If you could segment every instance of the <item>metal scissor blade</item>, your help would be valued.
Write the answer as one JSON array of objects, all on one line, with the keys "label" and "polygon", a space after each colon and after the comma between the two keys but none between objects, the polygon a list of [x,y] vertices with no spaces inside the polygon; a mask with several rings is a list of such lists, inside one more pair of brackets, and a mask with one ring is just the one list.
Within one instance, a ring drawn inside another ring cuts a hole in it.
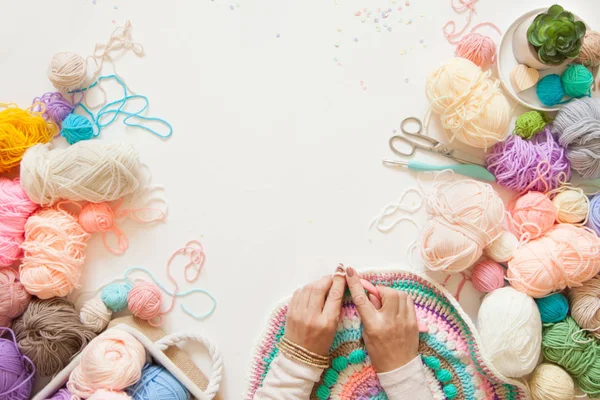
[{"label": "metal scissor blade", "polygon": [[472,164],[479,165],[485,167],[486,163],[482,160],[468,153],[458,150],[454,149],[446,155],[448,157],[457,161],[464,164]]}]

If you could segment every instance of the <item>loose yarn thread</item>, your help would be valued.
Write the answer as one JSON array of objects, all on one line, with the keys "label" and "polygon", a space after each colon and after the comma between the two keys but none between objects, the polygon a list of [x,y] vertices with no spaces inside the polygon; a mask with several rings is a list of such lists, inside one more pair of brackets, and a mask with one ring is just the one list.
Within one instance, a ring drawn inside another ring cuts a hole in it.
[{"label": "loose yarn thread", "polygon": [[569,291],[568,295],[571,305],[571,315],[573,318],[582,329],[590,331],[596,338],[600,339],[600,276],[596,276],[586,282],[580,287],[573,288]]},{"label": "loose yarn thread", "polygon": [[[18,348],[14,333],[10,329],[0,327],[0,353],[2,360],[0,364],[0,398],[7,400],[28,400],[31,394],[35,372],[35,367],[31,360],[26,356],[22,355]],[[2,337],[5,332],[9,332],[10,340]]]},{"label": "loose yarn thread", "polygon": [[15,270],[9,267],[0,267],[0,327],[9,327],[13,319],[18,317],[24,313],[31,299],[30,294],[26,291],[24,286],[19,280],[19,275]]},{"label": "loose yarn thread", "polygon": [[569,310],[569,304],[567,298],[560,293],[555,293],[549,296],[537,299],[535,301],[540,312],[541,319],[543,323],[554,323],[559,322],[565,319]]},{"label": "loose yarn thread", "polygon": [[554,225],[558,212],[554,204],[546,194],[534,191],[531,191],[522,196],[512,200],[508,205],[509,225],[513,233],[518,236],[520,241],[526,241],[538,238],[542,236],[551,229]]},{"label": "loose yarn thread", "polygon": [[141,379],[134,385],[128,388],[127,392],[133,400],[151,400],[157,398],[167,400],[189,400],[191,397],[189,392],[168,370],[163,367],[158,365],[146,364],[143,369]]},{"label": "loose yarn thread", "polygon": [[551,120],[546,113],[538,111],[533,110],[522,114],[516,119],[515,126],[513,133],[527,140],[531,139],[534,136],[538,133],[542,132],[546,126]]},{"label": "loose yarn thread", "polygon": [[575,397],[575,389],[573,380],[563,369],[553,364],[544,363],[537,366],[530,378],[529,383],[531,394],[533,400],[573,400]]}]

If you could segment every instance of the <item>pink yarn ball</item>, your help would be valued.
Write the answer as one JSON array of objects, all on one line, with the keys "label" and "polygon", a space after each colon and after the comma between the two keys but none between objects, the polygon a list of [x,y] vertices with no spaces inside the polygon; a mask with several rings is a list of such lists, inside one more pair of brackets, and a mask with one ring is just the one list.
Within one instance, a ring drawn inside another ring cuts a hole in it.
[{"label": "pink yarn ball", "polygon": [[30,200],[21,186],[19,179],[13,180],[5,178],[0,178],[0,266],[10,266],[23,255],[20,246],[24,239],[24,227],[28,217],[36,210],[37,205]]},{"label": "pink yarn ball", "polygon": [[460,57],[468,59],[480,67],[484,67],[495,62],[496,46],[494,42],[490,37],[475,33],[470,33],[465,35],[456,48],[455,54]]},{"label": "pink yarn ball", "polygon": [[16,271],[9,267],[0,267],[0,327],[9,327],[13,318],[14,319],[24,313],[31,299],[31,297],[19,280],[19,276]]},{"label": "pink yarn ball", "polygon": [[498,262],[487,260],[489,261],[484,261],[476,265],[473,270],[471,278],[473,287],[480,292],[487,293],[491,292],[504,286],[504,269]]},{"label": "pink yarn ball", "polygon": [[92,396],[88,397],[88,400],[131,400],[131,397],[124,392],[116,391],[111,391],[102,389],[95,392]]},{"label": "pink yarn ball", "polygon": [[140,281],[133,286],[128,295],[128,307],[133,315],[143,320],[150,320],[160,315],[162,302],[162,295],[160,289],[155,285],[151,283],[143,281]]},{"label": "pink yarn ball", "polygon": [[78,220],[83,229],[88,233],[105,232],[112,230],[114,223],[114,214],[112,208],[106,203],[89,203],[83,206],[79,215]]},{"label": "pink yarn ball", "polygon": [[509,204],[508,209],[510,216],[510,226],[512,231],[522,240],[532,240],[540,237],[550,230],[553,226],[557,216],[558,211],[550,199],[546,194],[539,192],[531,191]]}]

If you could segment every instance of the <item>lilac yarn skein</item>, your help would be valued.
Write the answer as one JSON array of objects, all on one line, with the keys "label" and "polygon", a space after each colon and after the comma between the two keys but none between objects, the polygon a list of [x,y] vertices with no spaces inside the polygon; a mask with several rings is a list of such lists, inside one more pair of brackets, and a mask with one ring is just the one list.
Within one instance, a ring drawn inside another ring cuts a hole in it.
[{"label": "lilac yarn skein", "polygon": [[10,333],[11,339],[8,339],[0,337],[0,399],[7,400],[26,400],[30,398],[33,382],[33,378],[35,375],[35,367],[32,361],[27,357],[21,354],[18,348],[13,331],[8,328],[0,328],[0,336],[6,332]]},{"label": "lilac yarn skein", "polygon": [[490,172],[495,175],[498,183],[503,186],[518,192],[529,190],[544,192],[557,188],[566,181],[570,180],[571,174],[570,164],[563,149],[553,137],[549,127],[546,127],[544,131],[535,136],[531,141],[527,141],[516,135],[511,136],[504,142],[495,144],[487,158],[487,167]]},{"label": "lilac yarn skein", "polygon": [[[74,109],[74,105],[63,97],[62,93],[56,92],[48,92],[40,97],[36,97],[33,101],[33,103],[40,102],[44,103],[46,107],[43,116],[45,119],[55,123],[60,126],[62,122]],[[37,105],[32,109],[35,111],[41,111],[41,105]]]},{"label": "lilac yarn skein", "polygon": [[72,397],[71,393],[65,388],[62,388],[51,397],[45,400],[70,400]]}]

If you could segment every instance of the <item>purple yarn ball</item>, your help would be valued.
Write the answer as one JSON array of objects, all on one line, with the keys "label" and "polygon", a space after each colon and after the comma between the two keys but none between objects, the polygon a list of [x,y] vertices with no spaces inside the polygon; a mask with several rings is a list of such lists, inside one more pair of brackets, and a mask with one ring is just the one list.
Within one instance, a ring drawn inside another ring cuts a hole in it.
[{"label": "purple yarn ball", "polygon": [[70,400],[72,396],[70,392],[65,388],[62,388],[51,397],[45,400]]},{"label": "purple yarn ball", "polygon": [[[33,101],[34,104],[40,102],[45,104],[45,110],[43,114],[44,118],[60,126],[62,122],[74,109],[74,105],[65,99],[61,93],[57,92],[48,92],[40,97],[36,97]],[[34,111],[41,111],[41,107],[39,104],[34,107]]]},{"label": "purple yarn ball", "polygon": [[487,156],[487,168],[494,175],[500,185],[518,192],[529,190],[537,191],[545,193],[558,187],[563,183],[570,180],[571,176],[570,164],[566,156],[565,149],[561,147],[552,135],[550,128],[546,127],[544,131],[535,136],[532,140],[528,141],[516,135],[509,136],[505,142],[495,144],[491,151]]},{"label": "purple yarn ball", "polygon": [[0,399],[13,400],[26,400],[30,398],[35,370],[34,366],[30,359],[20,353],[12,330],[5,328],[0,328],[0,336],[5,332],[9,332],[13,340],[0,337],[0,395]]}]

